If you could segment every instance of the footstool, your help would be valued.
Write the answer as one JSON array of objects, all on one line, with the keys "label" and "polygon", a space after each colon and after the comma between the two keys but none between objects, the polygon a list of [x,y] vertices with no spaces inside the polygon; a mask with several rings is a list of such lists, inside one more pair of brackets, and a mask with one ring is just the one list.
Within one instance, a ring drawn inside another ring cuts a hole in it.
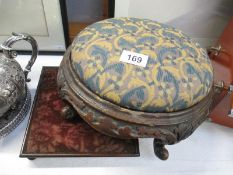
[{"label": "footstool", "polygon": [[205,120],[208,115],[214,93],[213,90],[213,71],[212,66],[206,51],[184,33],[170,26],[146,19],[130,18],[112,18],[95,23],[89,26],[79,33],[71,45],[66,52],[60,66],[57,80],[61,98],[67,102],[67,106],[63,111],[69,118],[75,111],[91,126],[95,129],[104,134],[124,139],[139,138],[154,138],[154,152],[160,159],[165,160],[168,158],[168,152],[164,145],[169,145],[174,144],[190,136],[197,127]]}]

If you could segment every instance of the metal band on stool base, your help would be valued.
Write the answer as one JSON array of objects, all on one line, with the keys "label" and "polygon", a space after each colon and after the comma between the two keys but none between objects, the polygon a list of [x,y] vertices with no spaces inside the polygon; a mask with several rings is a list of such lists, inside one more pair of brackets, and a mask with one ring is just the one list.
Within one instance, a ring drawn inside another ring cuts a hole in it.
[{"label": "metal band on stool base", "polygon": [[212,102],[212,98],[214,93],[213,90],[202,100],[197,104],[189,108],[180,111],[168,113],[152,113],[136,111],[124,108],[102,99],[85,87],[74,72],[70,59],[70,47],[65,54],[58,73],[58,86],[61,98],[69,102],[72,106],[87,123],[95,129],[104,134],[124,139],[135,138],[155,138],[154,143],[154,147],[155,153],[160,159],[165,160],[168,158],[168,152],[163,145],[169,145],[174,144],[190,136],[193,132],[206,118],[209,113],[209,109]]}]

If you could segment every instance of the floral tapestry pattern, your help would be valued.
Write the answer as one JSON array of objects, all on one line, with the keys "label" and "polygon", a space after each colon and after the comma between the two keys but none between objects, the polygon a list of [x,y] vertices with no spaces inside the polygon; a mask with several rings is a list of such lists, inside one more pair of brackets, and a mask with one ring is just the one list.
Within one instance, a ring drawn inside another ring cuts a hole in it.
[{"label": "floral tapestry pattern", "polygon": [[74,119],[69,121],[64,119],[61,115],[61,110],[64,105],[63,101],[59,98],[56,85],[57,68],[43,68],[43,70],[37,92],[31,116],[29,128],[24,146],[23,151],[30,154],[72,154],[94,156],[106,155],[117,156],[125,156],[134,154],[137,155],[138,153],[138,140],[123,140],[110,137],[102,134],[98,132],[93,129],[87,124],[78,116]]}]

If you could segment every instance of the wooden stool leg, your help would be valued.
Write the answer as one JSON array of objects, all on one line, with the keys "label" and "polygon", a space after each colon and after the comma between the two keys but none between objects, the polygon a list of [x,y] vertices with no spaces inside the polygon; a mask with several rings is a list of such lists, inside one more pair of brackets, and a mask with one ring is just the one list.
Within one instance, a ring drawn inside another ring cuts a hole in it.
[{"label": "wooden stool leg", "polygon": [[162,160],[167,160],[169,156],[169,153],[167,149],[165,148],[164,144],[159,143],[158,141],[154,139],[154,143],[153,144],[154,148],[154,152],[157,157]]},{"label": "wooden stool leg", "polygon": [[73,119],[75,117],[75,113],[76,113],[72,106],[68,104],[66,104],[64,108],[63,106],[61,113],[64,118],[68,120]]}]

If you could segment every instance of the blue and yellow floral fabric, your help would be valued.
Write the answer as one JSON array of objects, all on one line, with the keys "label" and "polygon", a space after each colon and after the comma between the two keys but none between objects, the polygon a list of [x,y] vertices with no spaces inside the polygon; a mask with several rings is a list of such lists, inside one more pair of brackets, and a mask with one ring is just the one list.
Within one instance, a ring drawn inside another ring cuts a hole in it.
[{"label": "blue and yellow floral fabric", "polygon": [[[95,23],[89,26],[79,33],[73,42],[71,57],[73,66],[79,78],[90,90],[104,99],[121,106],[129,109],[147,112],[169,112],[181,110],[189,107],[197,103],[207,95],[211,88],[213,81],[213,70],[209,59],[205,50],[186,35],[180,31],[174,28],[151,20],[132,18],[112,18]],[[145,68],[119,61],[123,50],[127,50],[146,55],[149,57]]]}]

